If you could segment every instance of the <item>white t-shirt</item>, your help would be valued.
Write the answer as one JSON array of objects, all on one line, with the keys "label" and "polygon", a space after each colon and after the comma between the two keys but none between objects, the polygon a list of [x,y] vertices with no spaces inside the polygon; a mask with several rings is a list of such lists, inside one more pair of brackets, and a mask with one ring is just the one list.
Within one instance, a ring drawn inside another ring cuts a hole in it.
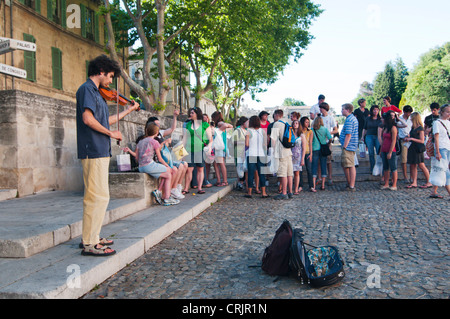
[{"label": "white t-shirt", "polygon": [[438,119],[433,122],[433,134],[439,133],[439,148],[441,149],[445,149],[450,150],[450,140],[449,136],[450,130],[450,121],[446,120]]},{"label": "white t-shirt", "polygon": [[405,124],[406,122],[407,127],[398,129],[399,133],[399,138],[403,139],[404,138],[410,133],[412,126],[411,115],[407,120],[404,118],[404,114],[403,114],[399,116],[405,123],[399,122],[403,124]]},{"label": "white t-shirt", "polygon": [[333,128],[337,127],[336,121],[335,120],[332,116],[328,114],[327,116],[322,116],[323,121],[324,125],[324,127],[326,127],[330,133],[333,131]]},{"label": "white t-shirt", "polygon": [[267,154],[264,150],[264,144],[265,137],[264,139],[265,132],[261,127],[257,130],[253,129],[254,128],[249,128],[247,132],[249,136],[249,143],[248,156],[264,156]]},{"label": "white t-shirt", "polygon": [[319,104],[317,104],[313,105],[310,109],[310,113],[313,113],[315,116],[320,113],[320,111]]}]

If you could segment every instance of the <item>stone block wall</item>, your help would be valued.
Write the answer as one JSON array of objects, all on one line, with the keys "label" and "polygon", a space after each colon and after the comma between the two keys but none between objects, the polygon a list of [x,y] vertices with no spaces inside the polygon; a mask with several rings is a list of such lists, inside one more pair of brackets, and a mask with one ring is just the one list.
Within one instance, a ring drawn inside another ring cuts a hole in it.
[{"label": "stone block wall", "polygon": [[[77,157],[76,134],[76,103],[16,90],[0,91],[0,189],[17,189],[19,197],[39,192],[53,190],[83,191],[81,163]],[[112,140],[112,155],[110,171],[117,171],[115,156],[126,146],[132,146],[137,137],[143,133],[144,125],[151,113],[143,110],[139,112],[134,112],[119,122],[119,128],[124,138],[119,146]],[[163,128],[171,126],[171,118],[161,118],[161,124]],[[110,105],[110,115],[116,114],[117,110],[116,106]],[[115,129],[116,124],[110,128]]]}]

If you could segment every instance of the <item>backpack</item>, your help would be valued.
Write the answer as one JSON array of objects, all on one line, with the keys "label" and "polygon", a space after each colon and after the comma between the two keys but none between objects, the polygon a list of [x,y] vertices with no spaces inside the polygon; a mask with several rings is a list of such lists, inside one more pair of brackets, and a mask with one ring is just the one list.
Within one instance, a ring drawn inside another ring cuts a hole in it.
[{"label": "backpack", "polygon": [[289,222],[285,220],[276,232],[271,244],[266,248],[263,255],[261,268],[268,274],[274,276],[281,276],[288,275],[290,271],[289,265],[290,255],[290,248],[292,240],[292,228]]},{"label": "backpack", "polygon": [[[290,249],[290,269],[294,272],[296,277],[300,280],[302,284],[306,284],[316,288],[332,285],[338,283],[344,278],[345,274],[343,267],[344,263],[339,254],[338,249],[334,246],[324,246],[318,247],[310,245],[304,242],[303,237],[304,236],[301,229],[294,229]],[[314,249],[306,250],[306,245],[311,247]]]},{"label": "backpack", "polygon": [[287,123],[281,122],[280,120],[280,122],[285,124],[285,127],[283,135],[281,142],[284,147],[287,148],[293,148],[295,145],[296,138],[294,134],[294,130],[293,130],[292,126]]}]

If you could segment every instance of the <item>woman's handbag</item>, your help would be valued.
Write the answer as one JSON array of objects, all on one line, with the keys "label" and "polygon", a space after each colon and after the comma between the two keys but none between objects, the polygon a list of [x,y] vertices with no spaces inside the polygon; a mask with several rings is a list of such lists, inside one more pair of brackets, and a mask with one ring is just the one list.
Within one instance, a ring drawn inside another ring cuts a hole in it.
[{"label": "woman's handbag", "polygon": [[421,153],[425,152],[426,148],[424,143],[417,143],[416,146],[416,152],[420,154]]},{"label": "woman's handbag", "polygon": [[181,142],[176,145],[176,146],[172,148],[172,151],[178,161],[182,159],[183,158],[188,155],[188,153],[185,148],[182,142]]},{"label": "woman's handbag", "polygon": [[430,158],[433,157],[434,157],[434,146],[433,137],[431,136],[429,136],[425,146],[426,148],[426,153]]},{"label": "woman's handbag", "polygon": [[326,157],[332,154],[330,147],[328,143],[324,144],[321,143],[316,132],[316,130],[314,130],[314,132],[319,142],[320,146],[320,154],[322,157]]}]

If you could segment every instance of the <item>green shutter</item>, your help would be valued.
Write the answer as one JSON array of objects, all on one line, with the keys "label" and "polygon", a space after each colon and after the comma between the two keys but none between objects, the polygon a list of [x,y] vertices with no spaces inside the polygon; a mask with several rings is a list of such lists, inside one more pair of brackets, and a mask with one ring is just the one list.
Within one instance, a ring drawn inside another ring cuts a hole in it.
[{"label": "green shutter", "polygon": [[39,13],[41,13],[41,1],[39,0],[35,0],[35,11]]},{"label": "green shutter", "polygon": [[67,9],[66,4],[66,0],[60,0],[61,8],[61,26],[64,28],[66,28],[66,11]]},{"label": "green shutter", "polygon": [[94,29],[95,42],[98,43],[99,43],[99,16],[96,14],[95,13],[94,20],[95,24],[94,25],[95,31]]},{"label": "green shutter", "polygon": [[80,3],[81,17],[81,33],[82,37],[86,38],[86,9],[85,5],[81,4]]},{"label": "green shutter", "polygon": [[47,0],[47,19],[53,21],[53,9],[52,0]]},{"label": "green shutter", "polygon": [[52,48],[52,72],[53,86],[54,88],[62,90],[62,53],[60,49],[53,47]]},{"label": "green shutter", "polygon": [[[36,52],[24,51],[24,68],[27,72],[27,75],[26,79],[30,81],[36,82]],[[32,42],[34,43],[36,42],[35,38],[31,35],[23,33],[23,37],[24,41]]]}]

